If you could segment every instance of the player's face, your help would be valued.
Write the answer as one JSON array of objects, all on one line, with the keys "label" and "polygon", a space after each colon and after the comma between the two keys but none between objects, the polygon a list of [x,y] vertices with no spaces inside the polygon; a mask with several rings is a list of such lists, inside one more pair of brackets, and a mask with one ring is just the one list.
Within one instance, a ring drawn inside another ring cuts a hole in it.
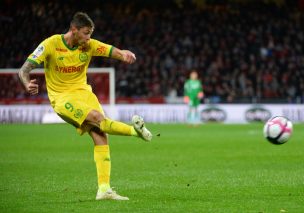
[{"label": "player's face", "polygon": [[75,40],[75,44],[76,42],[78,46],[83,46],[87,44],[90,39],[93,32],[93,28],[89,27],[83,27],[79,29],[76,29],[75,31],[74,38]]},{"label": "player's face", "polygon": [[190,77],[191,79],[195,80],[199,77],[198,76],[197,72],[191,72]]}]

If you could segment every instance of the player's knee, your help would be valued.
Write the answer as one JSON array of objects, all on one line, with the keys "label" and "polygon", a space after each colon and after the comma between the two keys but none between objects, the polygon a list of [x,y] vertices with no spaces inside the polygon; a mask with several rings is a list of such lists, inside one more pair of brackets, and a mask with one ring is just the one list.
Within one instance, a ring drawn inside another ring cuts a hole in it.
[{"label": "player's knee", "polygon": [[98,111],[94,110],[92,110],[88,115],[86,120],[96,123],[100,123],[101,121],[105,119],[104,115]]},{"label": "player's knee", "polygon": [[107,145],[108,143],[107,134],[103,132],[101,132],[99,128],[93,127],[91,131],[89,133],[93,140],[95,145]]}]

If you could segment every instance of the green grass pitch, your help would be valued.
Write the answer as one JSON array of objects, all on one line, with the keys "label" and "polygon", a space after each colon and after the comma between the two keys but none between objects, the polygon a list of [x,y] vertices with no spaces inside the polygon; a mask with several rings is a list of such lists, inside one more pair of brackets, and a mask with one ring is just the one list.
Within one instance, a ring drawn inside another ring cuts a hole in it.
[{"label": "green grass pitch", "polygon": [[131,201],[95,201],[97,186],[95,166],[93,159],[93,144],[88,135],[80,137],[72,126],[64,124],[54,125],[0,125],[0,212],[108,212],[208,212],[212,213],[221,212],[233,213],[244,212],[262,213],[285,212],[304,212],[304,124],[295,125],[293,137],[286,144],[277,146],[266,142],[262,135],[262,124],[239,125],[205,124],[195,128],[180,124],[172,125],[148,124],[153,133],[160,133],[160,137],[155,137],[152,143],[147,143],[132,137],[110,136],[112,167],[111,185],[121,194],[129,197]]}]

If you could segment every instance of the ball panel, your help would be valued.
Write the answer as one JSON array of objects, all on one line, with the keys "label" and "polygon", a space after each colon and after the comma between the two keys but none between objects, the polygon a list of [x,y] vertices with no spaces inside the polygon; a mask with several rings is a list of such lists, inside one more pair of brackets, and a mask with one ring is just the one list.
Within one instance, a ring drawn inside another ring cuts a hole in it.
[{"label": "ball panel", "polygon": [[285,126],[287,124],[288,120],[287,118],[280,116],[278,116],[271,119],[272,122],[277,122]]},{"label": "ball panel", "polygon": [[269,123],[268,126],[268,137],[274,138],[278,137],[281,133],[283,129],[281,125],[278,123]]},{"label": "ball panel", "polygon": [[286,127],[285,126],[285,131],[289,131],[288,132],[292,133],[293,127],[293,125],[291,121],[288,121]]},{"label": "ball panel", "polygon": [[276,140],[280,143],[284,143],[287,142],[290,137],[290,133],[288,132],[283,132],[282,135]]},{"label": "ball panel", "polygon": [[280,145],[284,143],[279,142],[276,138],[274,138],[266,137],[267,140],[271,143],[276,145]]}]

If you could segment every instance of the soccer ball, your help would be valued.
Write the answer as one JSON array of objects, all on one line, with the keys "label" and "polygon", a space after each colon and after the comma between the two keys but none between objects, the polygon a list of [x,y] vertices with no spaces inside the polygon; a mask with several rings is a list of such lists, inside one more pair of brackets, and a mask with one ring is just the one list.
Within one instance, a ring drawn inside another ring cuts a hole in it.
[{"label": "soccer ball", "polygon": [[293,127],[293,125],[291,121],[285,117],[281,116],[277,116],[270,119],[265,123],[263,131],[264,135],[264,136],[270,143],[278,145],[286,143],[289,139],[292,133]]}]

